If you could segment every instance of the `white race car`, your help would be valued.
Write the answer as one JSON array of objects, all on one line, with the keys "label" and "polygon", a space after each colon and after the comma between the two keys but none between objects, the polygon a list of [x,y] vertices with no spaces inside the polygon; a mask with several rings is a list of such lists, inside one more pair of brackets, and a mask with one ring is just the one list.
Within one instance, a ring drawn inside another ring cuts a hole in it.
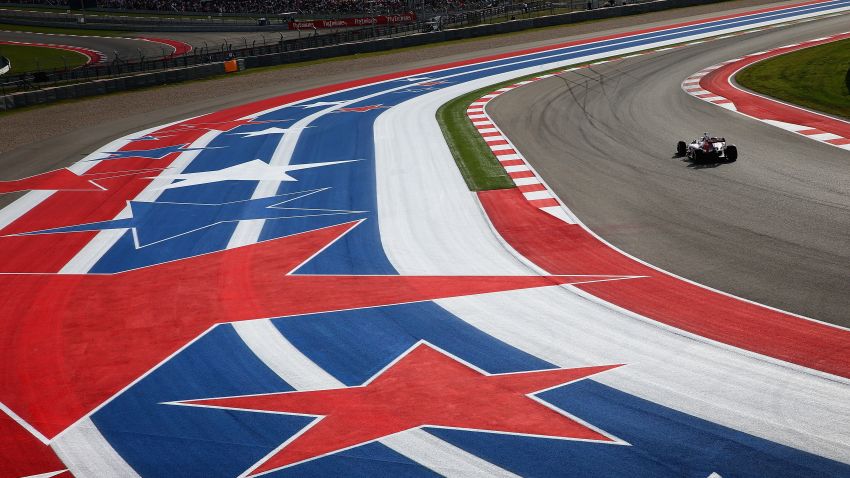
[{"label": "white race car", "polygon": [[686,156],[694,162],[716,162],[725,161],[732,162],[737,160],[738,153],[735,145],[727,145],[725,138],[721,138],[711,136],[705,132],[702,136],[695,139],[689,143],[680,140],[677,144],[677,155],[681,157]]}]

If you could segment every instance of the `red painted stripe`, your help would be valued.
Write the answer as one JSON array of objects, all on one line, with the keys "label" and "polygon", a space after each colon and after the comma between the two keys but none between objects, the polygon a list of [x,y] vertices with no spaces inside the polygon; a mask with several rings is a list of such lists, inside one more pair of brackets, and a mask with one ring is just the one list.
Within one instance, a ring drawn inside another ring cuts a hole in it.
[{"label": "red painted stripe", "polygon": [[[32,423],[56,431],[77,413],[65,414],[68,409],[86,412],[130,377],[116,377],[117,362],[97,353],[92,353],[79,347],[78,334],[95,330],[109,332],[102,321],[92,324],[84,321],[99,319],[90,307],[110,307],[115,310],[149,314],[142,317],[121,316],[121,321],[111,324],[118,328],[131,323],[135,334],[109,334],[92,344],[113,353],[124,346],[114,341],[121,337],[135,341],[131,345],[136,346],[147,341],[143,337],[155,328],[157,338],[163,338],[158,324],[167,314],[156,315],[159,305],[166,306],[166,302],[155,299],[145,299],[150,284],[158,295],[162,290],[181,291],[180,287],[160,288],[157,280],[115,280],[111,286],[121,290],[109,291],[109,297],[123,303],[119,304],[97,304],[91,299],[105,291],[80,281],[81,276],[55,276],[57,281],[49,286],[48,297],[52,294],[61,300],[39,300],[41,306],[51,308],[52,314],[35,314],[36,320],[21,320],[11,325],[22,328],[40,327],[46,335],[33,334],[25,336],[30,340],[45,342],[43,348],[35,349],[26,344],[10,343],[19,339],[18,329],[13,333],[0,334],[0,339],[10,341],[0,349],[10,356],[29,350],[37,352],[39,363],[15,359],[10,363],[16,363],[32,372],[4,380],[5,387],[17,382],[23,376],[32,380],[28,394],[8,394],[4,403],[15,403],[15,409],[33,413],[31,405],[45,398],[64,404],[56,409],[43,409],[44,414]],[[371,83],[427,73],[440,69],[462,66],[482,61],[489,61],[603,40],[711,21],[805,5],[821,3],[815,0],[795,5],[771,7],[744,13],[732,14],[712,18],[569,42],[550,46],[421,68],[322,87],[270,99],[214,113],[180,123],[187,124],[232,121],[244,116],[276,106]],[[66,224],[111,219],[148,183],[144,180],[126,181],[117,178],[108,183],[109,192],[102,194],[57,192],[24,218],[7,228],[4,232],[56,226],[50,222],[60,220]],[[58,270],[86,244],[93,234],[78,233],[44,238],[28,237],[26,244],[18,238],[0,238],[0,271],[51,272]],[[196,267],[183,270],[183,265],[170,264],[166,270],[180,269],[183,274],[189,274],[193,268],[199,274],[198,281],[220,276],[213,271],[223,268],[233,272],[225,263],[247,263],[257,261],[262,255],[257,248],[247,248],[236,254],[225,253],[215,258],[207,258],[210,269]],[[232,291],[233,297],[211,296],[206,301],[200,300],[196,305],[202,309],[210,307],[222,307],[221,315],[230,321],[233,311],[251,312],[242,298],[256,287],[264,287],[264,284],[254,284],[244,290]],[[121,163],[122,168],[166,167],[173,161],[166,159],[157,161],[139,159],[99,163],[91,172],[97,174],[115,171],[114,163]],[[161,141],[130,144],[126,149],[142,149],[189,142],[200,136],[202,132],[192,131],[165,138]],[[367,282],[362,290],[340,299],[357,301],[370,292],[397,289]],[[19,308],[16,317],[28,316],[32,312],[24,307],[35,302],[16,298],[4,302],[8,307]],[[168,343],[148,342],[160,352],[185,343],[185,337]],[[8,284],[16,290],[34,290],[34,282],[25,276],[16,276],[28,284]],[[195,336],[196,332],[188,333],[199,324],[194,323],[171,329],[177,334]],[[276,273],[273,280],[276,298],[285,300],[288,294],[279,294],[280,274]],[[319,293],[326,290],[325,286],[311,285],[311,278],[305,278],[301,285]],[[520,191],[505,190],[505,194],[515,194],[525,207],[534,209],[522,196]],[[66,358],[91,362],[91,367],[74,367]],[[35,456],[32,452],[13,447],[4,447],[27,458]],[[145,347],[145,361],[155,364],[157,354]],[[187,320],[192,321],[198,318],[221,320],[214,315],[204,318],[203,314],[187,314]],[[87,288],[88,300],[81,301],[72,293]],[[65,376],[67,370],[73,370],[92,376]],[[21,442],[10,433],[0,432],[0,437],[10,438],[13,443]],[[528,228],[527,233],[534,233],[540,239],[552,237]],[[53,459],[49,453],[38,459],[40,465]],[[57,356],[62,367],[56,367],[48,358]],[[58,381],[50,385],[50,375],[61,374]],[[265,267],[262,260],[251,270],[256,272]],[[507,283],[512,278],[505,278],[505,284],[497,287],[516,287]],[[82,322],[66,321],[60,317],[72,317]],[[470,284],[475,284],[478,280],[459,278]],[[48,467],[34,472],[47,472],[56,469]],[[428,288],[440,286],[438,279],[424,278],[437,281]],[[794,342],[799,339],[792,334],[787,340]],[[186,277],[165,274],[166,278]],[[478,292],[483,292],[489,287],[498,288],[490,284]],[[271,263],[281,254],[273,254]],[[142,275],[153,274],[148,268]],[[55,347],[58,342],[63,342],[65,346]],[[215,287],[216,294],[220,294],[220,287]],[[49,387],[40,386],[46,380]],[[303,305],[312,301],[298,301]],[[52,319],[45,324],[38,321]],[[23,470],[22,474],[30,474],[29,470]],[[84,199],[86,195],[97,200]],[[229,261],[238,255],[238,261]],[[42,227],[30,227],[38,223]],[[549,218],[564,226],[562,222]],[[147,368],[140,365],[139,370]]]},{"label": "red painted stripe", "polygon": [[844,137],[850,137],[850,123],[781,103],[740,90],[731,85],[729,79],[737,71],[756,62],[790,52],[843,39],[850,38],[850,32],[815,42],[810,42],[792,47],[773,50],[760,55],[749,56],[734,62],[726,64],[704,76],[700,83],[703,88],[725,98],[734,103],[738,111],[759,119],[781,121],[805,126],[812,130],[831,133]]},{"label": "red painted stripe", "polygon": [[598,240],[578,225],[569,225],[541,211],[525,200],[521,192],[515,189],[478,192],[479,197],[493,225],[506,241],[522,255],[552,274],[609,274],[650,276],[644,279],[577,286],[594,296],[661,323],[720,342],[806,367],[850,378],[850,356],[847,352],[850,332],[823,324],[799,318],[709,290],[655,270],[623,255]]},{"label": "red painted stripe", "polygon": [[386,305],[570,283],[574,278],[539,276],[312,276],[288,275],[295,268],[359,224],[354,222],[112,275],[0,274],[0,290],[14,291],[13,296],[0,301],[0,317],[13,319],[0,321],[0,364],[0,401],[51,438],[216,323]]},{"label": "red painted stripe", "polygon": [[92,63],[98,63],[106,60],[106,56],[102,53],[96,50],[70,45],[65,45],[31,42],[5,41],[0,41],[0,45],[11,45],[28,46],[55,49],[69,51],[81,54],[88,58],[87,64]]},{"label": "red painted stripe", "polygon": [[[66,468],[49,446],[44,444],[4,413],[0,412],[0,477],[24,477],[57,471]],[[68,477],[70,474],[63,474],[62,477]]]},{"label": "red painted stripe", "polygon": [[485,140],[488,145],[490,146],[505,145],[509,142],[503,139],[496,139],[494,140]]},{"label": "red painted stripe", "polygon": [[843,145],[850,144],[850,139],[844,138],[834,138],[836,139],[825,140],[825,142],[834,145]]},{"label": "red painted stripe", "polygon": [[817,129],[803,129],[805,130],[800,130],[796,132],[803,135],[810,135],[821,134],[825,132]]},{"label": "red painted stripe", "polygon": [[499,132],[488,132],[484,133],[479,133],[482,137],[486,138],[491,137],[502,137],[502,134]]},{"label": "red painted stripe", "polygon": [[525,165],[524,161],[520,159],[511,159],[513,160],[509,160],[501,161],[501,163],[500,163],[503,167]]},{"label": "red painted stripe", "polygon": [[516,172],[511,172],[507,174],[512,178],[516,179],[521,178],[533,177],[535,176],[533,172],[531,171],[520,171]]},{"label": "red painted stripe", "polygon": [[553,198],[548,198],[544,199],[527,200],[529,204],[537,208],[549,207],[554,206],[558,206],[559,204],[557,200]]},{"label": "red painted stripe", "polygon": [[[546,190],[546,186],[541,183],[536,183],[538,184],[534,184],[518,186],[517,189],[524,193],[529,192],[534,192],[544,190]],[[506,162],[501,164],[506,165]]]},{"label": "red painted stripe", "polygon": [[513,149],[507,149],[505,150],[495,151],[494,153],[497,157],[500,156],[510,155],[515,154],[519,154]]},{"label": "red painted stripe", "polygon": [[166,45],[174,50],[170,55],[165,55],[168,57],[174,57],[184,55],[192,51],[193,49],[192,45],[187,43],[171,39],[159,38],[141,36],[136,38],[138,38],[142,40]]}]

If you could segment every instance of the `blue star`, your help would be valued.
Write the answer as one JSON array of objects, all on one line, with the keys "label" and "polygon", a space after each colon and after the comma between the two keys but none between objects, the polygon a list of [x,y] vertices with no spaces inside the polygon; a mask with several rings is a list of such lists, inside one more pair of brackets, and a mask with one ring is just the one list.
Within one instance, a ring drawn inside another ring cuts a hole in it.
[{"label": "blue star", "polygon": [[32,235],[120,229],[131,229],[136,248],[142,248],[220,224],[249,220],[278,220],[311,217],[360,214],[366,211],[359,211],[286,207],[286,203],[329,189],[325,188],[278,195],[272,197],[215,204],[129,201],[132,217],[128,218],[48,229],[23,233],[16,235]]},{"label": "blue star", "polygon": [[101,152],[109,156],[90,160],[91,161],[113,160],[118,159],[129,158],[162,159],[173,153],[179,153],[191,151],[201,151],[209,149],[218,149],[218,147],[200,148],[189,148],[187,144],[183,144],[145,150],[130,150],[110,152]]}]

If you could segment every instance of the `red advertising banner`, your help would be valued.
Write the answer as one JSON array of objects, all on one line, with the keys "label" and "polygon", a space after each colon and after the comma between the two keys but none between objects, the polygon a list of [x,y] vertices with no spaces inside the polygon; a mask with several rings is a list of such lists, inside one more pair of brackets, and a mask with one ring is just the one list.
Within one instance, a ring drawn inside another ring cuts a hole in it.
[{"label": "red advertising banner", "polygon": [[352,18],[323,20],[301,21],[292,21],[288,23],[288,30],[319,29],[357,27],[412,22],[416,20],[416,13],[407,13],[403,14],[387,15],[374,17]]}]

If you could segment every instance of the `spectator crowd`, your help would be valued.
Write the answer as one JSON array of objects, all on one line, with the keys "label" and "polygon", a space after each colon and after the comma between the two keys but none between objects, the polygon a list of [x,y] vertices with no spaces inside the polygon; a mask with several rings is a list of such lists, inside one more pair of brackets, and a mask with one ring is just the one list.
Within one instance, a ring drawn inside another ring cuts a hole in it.
[{"label": "spectator crowd", "polygon": [[[96,0],[97,8],[123,10],[136,10],[178,13],[232,14],[247,13],[272,14],[292,13],[300,15],[311,14],[366,14],[375,15],[404,13],[413,10],[419,11],[442,12],[460,11],[487,7],[494,0]],[[40,4],[58,6],[68,6],[68,0],[13,0],[8,3]]]}]

